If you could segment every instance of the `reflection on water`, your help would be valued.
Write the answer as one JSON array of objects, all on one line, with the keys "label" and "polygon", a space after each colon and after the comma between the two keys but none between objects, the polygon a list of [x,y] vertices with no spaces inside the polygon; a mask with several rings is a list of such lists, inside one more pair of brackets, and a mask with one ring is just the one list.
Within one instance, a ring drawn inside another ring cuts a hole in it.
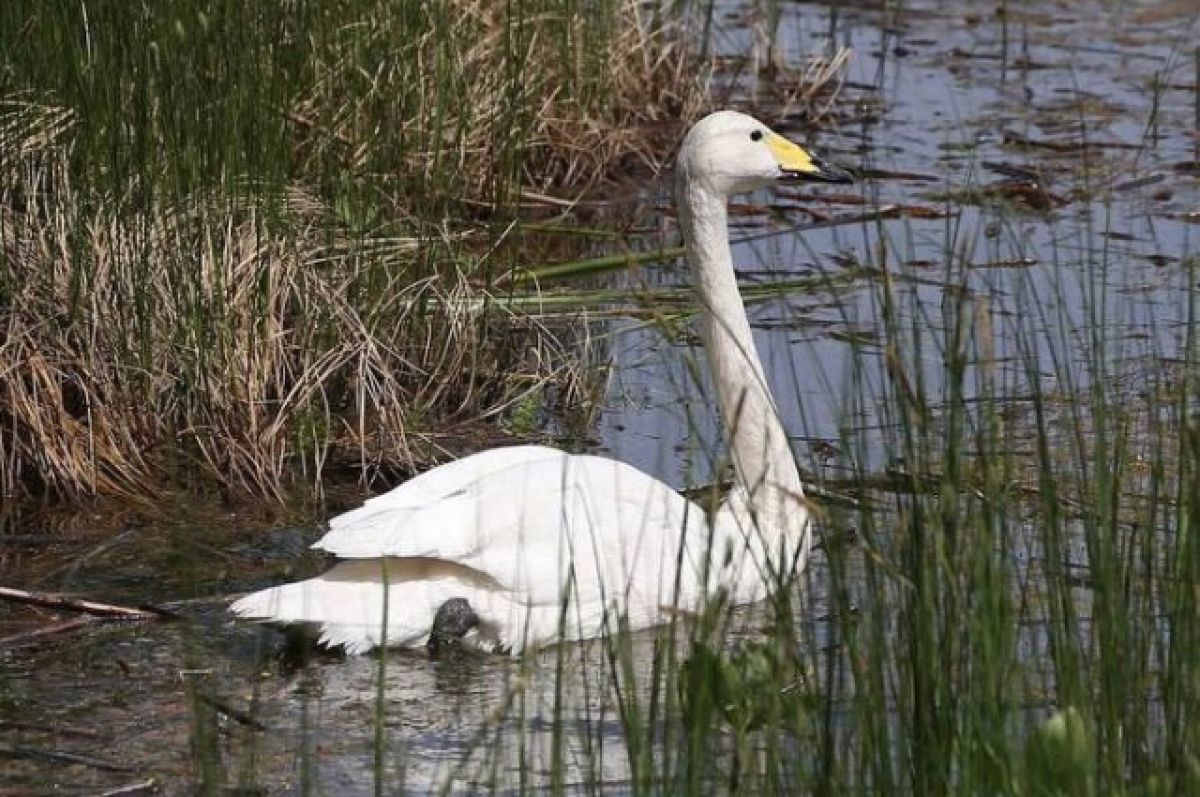
[{"label": "reflection on water", "polygon": [[[816,189],[779,193],[782,217],[749,216],[744,234],[781,230],[736,247],[746,281],[843,272],[853,264],[888,266],[901,327],[931,356],[915,359],[927,395],[937,396],[949,334],[947,309],[966,297],[973,329],[991,347],[989,361],[968,363],[1014,398],[1028,391],[1029,361],[1046,362],[1045,379],[1074,373],[1072,385],[1043,385],[1042,390],[1081,389],[1089,373],[1079,356],[1087,335],[1106,335],[1114,377],[1179,355],[1195,244],[1200,183],[1186,165],[1194,156],[1190,46],[1196,39],[1196,16],[1184,6],[1154,14],[1156,3],[1024,4],[1006,18],[934,3],[909,4],[900,12],[806,4],[782,5],[779,41],[792,56],[844,43],[856,51],[837,112],[842,122],[818,142],[838,161],[864,169],[906,172],[917,177],[863,181],[853,189],[873,207],[906,203],[949,212],[938,219],[911,215],[791,234],[787,224],[808,222],[805,205],[827,215],[860,211]],[[216,601],[182,605],[188,622],[148,626],[101,626],[9,651],[0,660],[0,738],[5,762],[0,788],[61,784],[70,793],[92,793],[153,778],[169,793],[183,793],[196,778],[211,778],[252,793],[370,794],[378,772],[394,791],[424,792],[449,781],[461,792],[549,787],[550,772],[561,774],[563,787],[603,781],[614,791],[630,790],[638,752],[622,725],[622,708],[601,643],[548,652],[522,662],[490,659],[430,663],[422,654],[314,659],[289,675],[276,659],[282,636],[231,621]],[[750,312],[781,413],[807,469],[833,476],[846,456],[872,471],[893,464],[885,429],[896,417],[886,398],[878,281],[860,279],[854,285],[757,302]],[[128,531],[101,544],[0,540],[7,575],[21,585],[94,594],[132,603],[204,597],[303,575],[323,565],[299,555],[319,531],[312,527],[247,537],[235,521]],[[671,331],[630,319],[604,329],[614,371],[599,428],[601,448],[679,486],[710,480],[718,428],[701,357],[685,328]],[[850,682],[824,655],[838,644],[842,630],[828,605],[828,568],[819,553],[807,588],[802,632],[820,691],[839,701]],[[717,19],[719,48],[741,53],[753,38],[737,15]],[[843,585],[856,609],[884,612],[892,592],[853,582]],[[1045,659],[1050,642],[1043,626],[1021,628],[1022,657]],[[1024,200],[1003,184],[1024,170],[1036,176],[1043,193]],[[631,666],[649,683],[653,635],[635,641]],[[42,618],[3,608],[0,626],[10,633],[39,624]],[[679,265],[616,280],[683,282],[687,272]],[[1042,553],[1029,547],[1011,555],[1031,561]],[[36,751],[82,756],[47,758]]]}]

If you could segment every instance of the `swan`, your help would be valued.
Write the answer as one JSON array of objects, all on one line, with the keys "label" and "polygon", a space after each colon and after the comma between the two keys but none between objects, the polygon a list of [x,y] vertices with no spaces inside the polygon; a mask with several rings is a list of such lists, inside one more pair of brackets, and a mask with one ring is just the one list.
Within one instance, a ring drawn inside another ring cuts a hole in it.
[{"label": "swan", "polygon": [[780,578],[803,571],[812,541],[801,479],[767,384],[735,278],[727,230],[727,198],[782,180],[851,182],[850,176],[743,113],[719,110],[696,123],[687,133],[677,157],[676,186],[679,220],[700,306],[701,331],[732,460],[735,486],[712,516],[662,482],[623,462],[600,456],[571,454],[546,446],[513,446],[484,451],[430,470],[332,520],[327,533],[313,546],[342,560],[320,576],[251,593],[231,604],[231,612],[243,618],[318,626],[321,644],[355,654],[380,646],[426,646],[435,657],[442,646],[467,638],[488,649],[515,654],[556,642],[596,637],[619,628],[642,629],[666,622],[673,611],[695,611],[718,596],[730,606],[759,602]]}]

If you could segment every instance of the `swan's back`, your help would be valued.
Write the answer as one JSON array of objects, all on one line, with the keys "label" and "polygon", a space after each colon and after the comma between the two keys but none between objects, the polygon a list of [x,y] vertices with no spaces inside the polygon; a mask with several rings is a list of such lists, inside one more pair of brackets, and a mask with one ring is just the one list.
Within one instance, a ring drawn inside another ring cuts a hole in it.
[{"label": "swan's back", "polygon": [[[451,597],[463,597],[493,626],[500,645],[517,650],[531,644],[595,636],[620,613],[621,621],[633,629],[658,624],[669,608],[698,609],[706,594],[704,557],[713,541],[704,512],[665,484],[626,464],[606,457],[568,454],[540,446],[487,451],[432,470],[330,522],[330,531],[314,546],[351,560],[314,579],[261,591],[234,604],[237,614],[285,622],[306,622],[321,625],[325,642],[361,651],[381,642],[384,598],[383,573],[387,569],[388,639],[392,645],[414,644],[428,634],[433,611]],[[757,599],[759,578],[728,579],[721,579],[746,600]],[[737,535],[721,527],[714,550],[724,555]]]},{"label": "swan's back", "polygon": [[711,520],[667,485],[619,461],[537,447],[498,448],[437,468],[331,522],[329,532],[316,546],[347,560],[322,577],[253,594],[235,603],[232,609],[245,616],[320,624],[326,641],[360,650],[386,640],[408,645],[428,634],[434,615],[449,616],[453,637],[475,627],[488,627],[501,644],[517,649],[529,644],[596,635],[619,616],[623,627],[638,629],[663,621],[665,607],[699,608],[716,591],[734,604],[760,600],[783,568],[802,568],[811,539],[801,483],[786,435],[768,390],[734,272],[726,227],[728,196],[786,179],[846,182],[850,177],[743,114],[719,111],[693,125],[681,147],[677,170],[680,226],[692,266],[717,402],[729,437],[736,487],[733,497]]}]

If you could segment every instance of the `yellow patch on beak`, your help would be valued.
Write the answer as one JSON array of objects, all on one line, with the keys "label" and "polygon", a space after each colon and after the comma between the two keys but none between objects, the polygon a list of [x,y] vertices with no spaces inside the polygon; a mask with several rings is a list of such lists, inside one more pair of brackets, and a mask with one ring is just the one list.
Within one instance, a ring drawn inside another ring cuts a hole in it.
[{"label": "yellow patch on beak", "polygon": [[778,161],[780,168],[785,171],[806,174],[812,174],[821,171],[814,163],[811,156],[806,150],[777,134],[769,133],[765,139],[765,142]]}]

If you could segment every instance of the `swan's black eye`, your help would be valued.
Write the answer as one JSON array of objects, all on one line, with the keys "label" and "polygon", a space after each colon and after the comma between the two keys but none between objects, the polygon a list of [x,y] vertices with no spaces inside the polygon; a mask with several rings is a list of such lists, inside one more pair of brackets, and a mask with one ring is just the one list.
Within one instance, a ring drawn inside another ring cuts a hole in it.
[{"label": "swan's black eye", "polygon": [[763,132],[757,128],[756,130],[752,131],[750,135],[752,141],[760,141],[763,137]]}]

